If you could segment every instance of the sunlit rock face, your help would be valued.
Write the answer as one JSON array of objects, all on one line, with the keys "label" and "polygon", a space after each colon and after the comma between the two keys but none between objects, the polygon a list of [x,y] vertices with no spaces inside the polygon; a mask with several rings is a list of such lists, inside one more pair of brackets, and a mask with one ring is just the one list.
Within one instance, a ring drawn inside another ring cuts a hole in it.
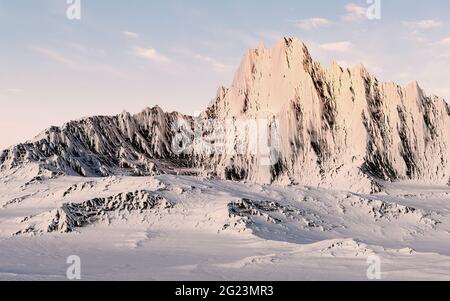
[{"label": "sunlit rock face", "polygon": [[[126,113],[111,117],[99,116],[70,122],[60,128],[53,127],[31,141],[3,151],[0,155],[1,171],[8,171],[30,162],[39,164],[39,171],[50,171],[50,177],[63,174],[89,176],[131,175],[135,176],[187,172],[232,180],[269,183],[316,185],[358,190],[376,190],[374,179],[394,181],[408,179],[447,184],[450,180],[450,107],[442,98],[426,95],[415,82],[404,87],[391,83],[382,83],[360,65],[346,70],[334,63],[327,68],[312,59],[306,46],[296,39],[285,38],[269,50],[262,45],[246,53],[230,88],[220,88],[215,101],[197,118],[176,113],[164,113],[159,107],[148,109],[134,116]],[[185,130],[185,140],[179,138]]]},{"label": "sunlit rock face", "polygon": [[246,55],[231,87],[220,90],[216,102],[211,109],[213,115],[220,119],[235,118],[264,118],[277,120],[279,160],[269,170],[253,160],[229,157],[222,159],[222,172],[232,164],[238,170],[242,168],[247,179],[292,182],[307,184],[351,185],[358,183],[363,184],[364,179],[374,178],[388,180],[413,179],[448,183],[450,172],[450,129],[449,106],[442,98],[427,96],[415,82],[404,87],[391,83],[384,83],[369,74],[361,64],[351,69],[343,69],[335,63],[327,68],[313,61],[305,45],[296,39],[283,39],[272,50],[261,46]]},{"label": "sunlit rock face", "polygon": [[190,118],[178,113],[165,113],[158,107],[147,109],[140,113],[133,116],[125,112],[116,116],[97,116],[70,122],[60,127],[52,127],[31,141],[13,147],[2,152],[0,161],[2,170],[14,168],[28,162],[38,163],[42,169],[69,175],[94,176],[127,175],[141,176],[146,175],[153,175],[164,168],[158,169],[159,165],[154,159],[175,159],[171,147],[173,132],[170,125],[176,120],[185,118],[189,122]]}]

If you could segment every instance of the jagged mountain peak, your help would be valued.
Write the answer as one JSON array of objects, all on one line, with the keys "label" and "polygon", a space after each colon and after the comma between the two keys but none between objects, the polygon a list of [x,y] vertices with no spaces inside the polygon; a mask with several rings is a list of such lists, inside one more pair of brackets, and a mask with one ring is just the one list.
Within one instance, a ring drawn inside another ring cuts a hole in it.
[{"label": "jagged mountain peak", "polygon": [[226,167],[232,165],[238,174],[244,174],[244,178],[265,178],[260,175],[269,173],[271,179],[282,178],[289,182],[295,179],[302,183],[336,183],[336,179],[361,179],[365,176],[386,180],[408,179],[437,179],[446,182],[450,174],[450,125],[447,110],[448,106],[442,99],[426,96],[416,81],[402,87],[394,83],[381,82],[366,69],[362,63],[345,70],[335,62],[329,67],[325,67],[312,59],[305,44],[296,39],[284,38],[272,48],[261,47],[249,51],[244,58],[231,87],[219,94],[210,115],[223,119],[237,118],[243,120],[265,118],[269,119],[278,118],[281,135],[279,142],[281,155],[277,165],[269,170],[256,164],[250,167],[245,163],[236,164],[237,156],[222,157],[222,164]]},{"label": "jagged mountain peak", "polygon": [[[216,97],[199,118],[201,124],[206,124],[209,118],[224,124],[231,120],[231,129],[200,128],[200,138],[214,136],[219,139],[204,149],[205,143],[196,141],[192,147],[183,148],[192,138],[192,131],[199,119],[177,113],[164,113],[160,107],[147,108],[134,116],[126,112],[115,116],[96,116],[70,122],[60,128],[53,127],[31,141],[3,151],[0,155],[0,167],[3,171],[33,162],[43,169],[65,174],[76,174],[84,176],[105,176],[119,174],[146,175],[164,172],[177,172],[181,169],[197,170],[200,174],[208,174],[227,179],[263,182],[297,183],[345,188],[373,190],[375,180],[396,180],[409,179],[449,183],[450,174],[450,107],[441,98],[427,96],[415,81],[403,87],[393,83],[382,83],[361,64],[345,70],[336,61],[326,68],[313,60],[305,44],[298,39],[284,38],[270,49],[262,45],[249,51],[244,57],[231,86],[219,88]],[[264,120],[272,135],[264,139],[259,132],[248,132],[248,128],[241,128],[239,121]],[[255,148],[250,144],[253,136],[270,145],[268,153],[262,153],[261,146]],[[179,124],[189,131],[183,136]],[[221,140],[226,142],[227,148],[219,148]],[[261,164],[268,161],[272,164]]]},{"label": "jagged mountain peak", "polygon": [[352,68],[351,69],[351,73],[357,75],[364,77],[370,76],[370,74],[367,69],[363,63],[358,63]]}]

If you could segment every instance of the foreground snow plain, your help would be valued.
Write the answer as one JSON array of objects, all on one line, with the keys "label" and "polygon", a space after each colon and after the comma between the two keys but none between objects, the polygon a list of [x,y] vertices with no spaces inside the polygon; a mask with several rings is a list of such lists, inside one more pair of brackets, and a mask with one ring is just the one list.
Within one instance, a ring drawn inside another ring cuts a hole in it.
[{"label": "foreground snow plain", "polygon": [[31,179],[26,174],[32,174],[32,165],[0,176],[0,280],[66,280],[67,257],[74,254],[81,258],[82,280],[367,280],[368,258],[375,254],[381,259],[381,276],[383,280],[450,280],[450,187],[426,185],[409,182],[397,183],[382,183],[382,192],[370,195],[365,195],[314,187],[262,185],[215,180],[197,177],[179,176],[84,178],[78,177],[37,178]]}]

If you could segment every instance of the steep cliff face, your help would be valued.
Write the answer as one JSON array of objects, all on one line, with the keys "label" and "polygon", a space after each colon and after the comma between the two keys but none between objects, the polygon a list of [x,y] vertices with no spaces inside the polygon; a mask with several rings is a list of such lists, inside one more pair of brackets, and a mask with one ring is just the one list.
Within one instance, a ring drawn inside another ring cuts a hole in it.
[{"label": "steep cliff face", "polygon": [[335,63],[326,68],[312,59],[305,45],[298,40],[286,38],[271,49],[260,46],[246,54],[230,88],[221,88],[214,102],[197,118],[174,113],[166,114],[158,108],[148,109],[134,116],[126,113],[113,117],[94,117],[69,123],[60,128],[51,128],[33,141],[5,150],[0,156],[1,170],[14,168],[26,162],[38,162],[43,168],[59,173],[89,176],[105,176],[117,174],[147,175],[178,168],[196,168],[204,173],[231,180],[243,180],[264,183],[294,183],[329,186],[350,189],[373,189],[373,178],[392,181],[406,179],[450,183],[450,107],[443,99],[426,95],[415,82],[404,87],[391,83],[384,83],[371,76],[362,65],[349,69],[343,69]]},{"label": "steep cliff face", "polygon": [[278,131],[275,158],[277,163],[269,168],[257,161],[261,156],[254,157],[247,155],[231,155],[221,156],[217,169],[221,177],[230,177],[227,171],[231,169],[248,180],[295,182],[306,184],[341,185],[345,186],[358,182],[369,186],[371,177],[386,180],[412,179],[444,182],[448,182],[450,174],[450,121],[447,103],[437,97],[426,96],[416,82],[404,87],[379,81],[370,75],[361,64],[350,70],[344,69],[334,63],[328,69],[313,61],[305,45],[297,40],[286,38],[271,49],[261,46],[246,55],[231,87],[220,90],[216,102],[211,106],[209,114],[222,120],[231,119],[266,119],[269,124],[276,120]]},{"label": "steep cliff face", "polygon": [[174,121],[182,119],[191,122],[189,117],[176,113],[165,113],[158,107],[147,109],[140,113],[133,116],[125,112],[116,116],[98,116],[70,122],[60,127],[53,127],[47,130],[31,141],[13,147],[2,152],[0,156],[1,170],[11,169],[30,162],[39,164],[41,168],[59,174],[90,176],[132,175],[136,176],[151,175],[163,171],[164,164],[172,161],[176,162],[180,157],[173,154],[171,145],[173,134],[171,125]]}]

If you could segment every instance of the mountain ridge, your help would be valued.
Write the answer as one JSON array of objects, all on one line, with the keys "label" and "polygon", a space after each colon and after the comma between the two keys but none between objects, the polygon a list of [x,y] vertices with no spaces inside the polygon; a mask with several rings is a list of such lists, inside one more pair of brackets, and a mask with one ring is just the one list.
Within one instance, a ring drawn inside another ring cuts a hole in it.
[{"label": "mountain ridge", "polygon": [[[198,118],[175,112],[165,114],[160,107],[148,108],[134,116],[126,112],[113,116],[94,116],[67,123],[61,127],[52,127],[34,139],[7,149],[0,153],[0,170],[15,169],[28,162],[35,162],[44,169],[59,174],[90,176],[132,175],[139,176],[176,172],[186,169],[197,174],[232,180],[272,183],[297,184],[341,187],[347,189],[374,189],[375,180],[395,181],[408,179],[450,183],[450,107],[442,98],[426,95],[415,81],[403,87],[394,83],[381,82],[369,73],[362,64],[346,70],[335,63],[328,68],[313,60],[305,44],[296,39],[284,38],[272,48],[261,46],[246,53],[230,88],[219,88],[216,98]],[[269,147],[268,152],[262,154],[260,148],[252,149],[252,139],[248,124],[243,126],[238,121],[249,121],[265,120],[266,124],[258,127],[257,131],[270,132],[265,139]],[[200,133],[187,148],[178,137],[184,128],[190,137],[199,128]],[[228,122],[233,131],[225,137],[222,126],[208,125],[211,119],[222,125]],[[232,152],[212,151],[222,141]],[[195,139],[205,137],[214,137],[206,147]],[[263,156],[268,157],[273,164],[261,164]]]}]

